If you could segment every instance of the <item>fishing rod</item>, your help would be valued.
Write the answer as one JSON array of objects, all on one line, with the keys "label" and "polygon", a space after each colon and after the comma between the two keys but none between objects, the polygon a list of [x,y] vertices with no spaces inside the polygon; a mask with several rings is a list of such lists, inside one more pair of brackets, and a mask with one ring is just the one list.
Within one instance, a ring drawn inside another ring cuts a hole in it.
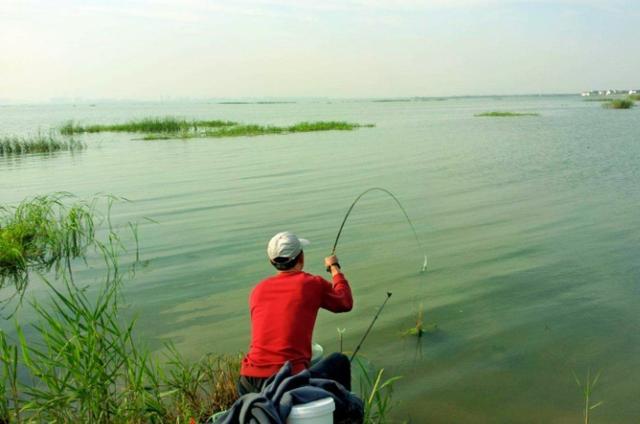
[{"label": "fishing rod", "polygon": [[387,292],[387,297],[378,310],[369,326],[363,336],[350,358],[350,362],[352,362],[362,345],[368,335],[374,324],[378,318],[387,302],[390,298],[392,296],[392,292]]},{"label": "fishing rod", "polygon": [[[424,259],[421,271],[422,272],[426,271],[427,265],[427,257],[426,252],[418,236],[417,232],[406,211],[397,197],[393,193],[386,189],[378,187],[373,187],[364,191],[356,197],[350,206],[340,226],[330,255],[334,255],[342,232],[346,222],[355,206],[363,196],[372,191],[380,191],[390,196],[395,202],[402,212],[413,233],[418,246],[423,253]],[[327,268],[328,273],[331,268]]]}]

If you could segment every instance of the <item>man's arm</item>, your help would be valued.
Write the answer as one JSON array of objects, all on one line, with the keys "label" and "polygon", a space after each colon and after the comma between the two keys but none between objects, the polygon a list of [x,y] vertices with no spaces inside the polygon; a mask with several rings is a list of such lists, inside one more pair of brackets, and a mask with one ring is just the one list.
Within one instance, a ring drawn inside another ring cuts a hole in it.
[{"label": "man's arm", "polygon": [[351,290],[347,281],[341,270],[336,256],[332,254],[332,256],[325,258],[325,266],[329,268],[332,274],[333,284],[326,282],[325,289],[323,296],[321,307],[333,312],[347,312],[351,310],[353,306],[353,300]]}]

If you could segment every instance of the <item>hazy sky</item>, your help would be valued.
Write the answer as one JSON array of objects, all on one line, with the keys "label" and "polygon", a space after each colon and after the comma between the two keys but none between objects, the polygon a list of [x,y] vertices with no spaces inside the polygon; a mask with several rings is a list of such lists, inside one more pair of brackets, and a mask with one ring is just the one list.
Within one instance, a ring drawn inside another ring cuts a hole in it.
[{"label": "hazy sky", "polygon": [[0,0],[0,99],[45,100],[56,97],[151,99],[181,97],[276,97],[301,96],[362,97],[577,92],[588,89],[640,87],[640,0],[601,0],[285,0]]}]

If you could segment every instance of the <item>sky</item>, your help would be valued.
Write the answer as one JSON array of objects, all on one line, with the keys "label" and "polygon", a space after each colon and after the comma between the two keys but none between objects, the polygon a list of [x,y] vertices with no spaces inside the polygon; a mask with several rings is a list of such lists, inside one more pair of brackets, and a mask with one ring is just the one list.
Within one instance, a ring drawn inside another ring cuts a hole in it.
[{"label": "sky", "polygon": [[189,98],[298,97],[380,97],[568,93],[607,88],[640,88],[640,56],[637,49],[640,38],[640,1],[631,0],[267,0],[0,0],[0,101],[47,101],[60,98],[160,100]]}]

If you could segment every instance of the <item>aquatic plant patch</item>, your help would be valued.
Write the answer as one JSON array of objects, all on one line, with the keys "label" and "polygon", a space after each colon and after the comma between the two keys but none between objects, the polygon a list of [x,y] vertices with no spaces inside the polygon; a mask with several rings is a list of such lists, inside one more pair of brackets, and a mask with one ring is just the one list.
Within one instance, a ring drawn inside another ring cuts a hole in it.
[{"label": "aquatic plant patch", "polygon": [[604,108],[611,109],[628,109],[632,108],[635,104],[633,100],[629,99],[617,99],[607,102],[602,105]]},{"label": "aquatic plant patch", "polygon": [[171,117],[162,117],[158,118],[146,118],[139,120],[133,120],[119,124],[103,124],[81,125],[71,121],[64,124],[60,129],[60,133],[64,135],[71,135],[81,133],[120,132],[143,133],[175,133],[183,131],[196,130],[200,128],[216,128],[237,125],[236,122],[217,120],[189,120]]},{"label": "aquatic plant patch", "polygon": [[95,238],[95,229],[93,205],[83,202],[76,202],[70,205],[64,204],[71,198],[66,193],[48,196],[40,196],[26,200],[14,207],[0,206],[0,289],[8,282],[13,282],[19,289],[28,279],[30,270],[48,271],[54,268],[58,271],[72,259],[84,257],[87,248]]},{"label": "aquatic plant patch", "polygon": [[278,126],[251,124],[244,124],[236,122],[223,120],[188,120],[170,117],[162,118],[149,118],[118,124],[102,124],[82,125],[69,121],[60,128],[60,133],[64,135],[71,135],[81,133],[116,132],[147,133],[142,139],[147,140],[235,137],[306,132],[339,130],[340,131],[347,131],[362,127],[373,127],[372,123],[367,125],[338,121],[301,122],[293,125],[285,126]]},{"label": "aquatic plant patch", "polygon": [[225,126],[213,129],[207,128],[201,130],[183,131],[175,133],[159,134],[149,134],[143,137],[143,140],[181,139],[200,138],[212,138],[271,135],[276,134],[282,134],[323,131],[349,131],[363,127],[372,127],[375,125],[369,124],[359,124],[340,121],[319,121],[315,122],[303,122],[288,126],[265,126],[253,124],[241,124]]},{"label": "aquatic plant patch", "polygon": [[539,113],[524,112],[524,113],[519,112],[499,111],[492,111],[490,112],[485,112],[474,115],[474,116],[479,117],[512,117],[533,116],[539,116]]},{"label": "aquatic plant patch", "polygon": [[40,134],[30,137],[6,136],[0,138],[0,156],[6,157],[23,155],[35,153],[51,153],[59,151],[77,151],[82,150],[87,146],[83,143],[73,139],[66,140],[60,139],[52,135],[45,135]]}]

